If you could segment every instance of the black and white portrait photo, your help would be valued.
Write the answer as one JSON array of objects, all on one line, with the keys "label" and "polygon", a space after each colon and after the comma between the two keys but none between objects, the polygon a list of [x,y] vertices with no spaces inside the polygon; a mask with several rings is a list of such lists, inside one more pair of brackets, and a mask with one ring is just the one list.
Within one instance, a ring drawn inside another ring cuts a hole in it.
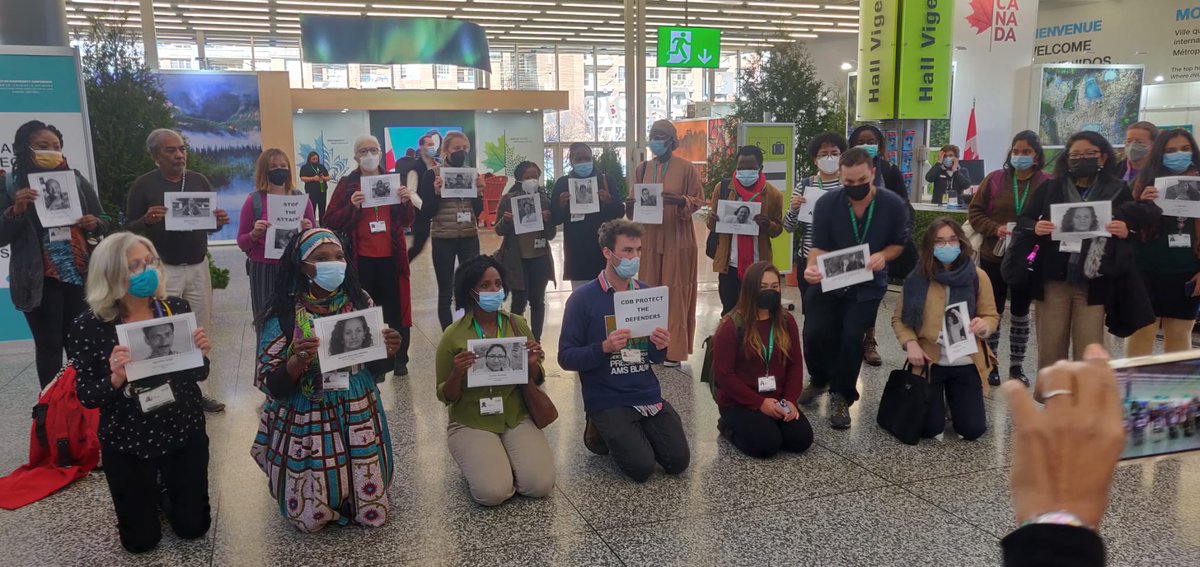
[{"label": "black and white portrait photo", "polygon": [[170,372],[197,367],[203,365],[203,354],[195,347],[194,336],[196,325],[194,313],[183,314],[118,325],[116,329],[119,344],[129,347],[130,353],[130,361],[126,368],[128,379],[133,381]]},{"label": "black and white portrait photo", "polygon": [[37,191],[40,197],[33,202],[41,226],[48,228],[73,225],[82,217],[82,204],[79,200],[74,171],[31,172],[28,176],[29,187]]},{"label": "black and white portrait photo", "polygon": [[1187,218],[1200,218],[1200,177],[1180,176],[1156,178],[1153,183],[1158,192],[1158,196],[1155,202],[1162,210],[1163,215]]},{"label": "black and white portrait photo", "polygon": [[861,245],[822,254],[817,260],[817,266],[822,278],[821,284],[823,293],[873,280],[875,274],[867,266],[870,254],[868,245]]},{"label": "black and white portrait photo", "polygon": [[947,306],[944,313],[944,323],[941,335],[946,357],[949,360],[954,361],[978,352],[978,346],[970,330],[970,317],[967,302],[959,302]]},{"label": "black and white portrait photo", "polygon": [[377,199],[383,199],[390,195],[392,188],[386,179],[376,179],[371,187],[372,196]]},{"label": "black and white portrait photo", "polygon": [[633,195],[637,196],[634,202],[632,221],[643,224],[663,224],[663,209],[662,200],[663,184],[634,184]]},{"label": "black and white portrait photo", "polygon": [[387,354],[383,334],[384,324],[381,307],[375,307],[363,310],[320,317],[313,320],[313,333],[320,341],[318,349],[318,360],[321,372],[326,373],[385,358]]},{"label": "black and white portrait photo", "polygon": [[759,232],[759,225],[752,220],[759,214],[763,205],[759,202],[747,202],[731,200],[719,200],[717,206],[717,213],[716,232],[731,234],[756,236]]},{"label": "black and white portrait photo", "polygon": [[595,213],[600,211],[600,205],[597,195],[597,177],[581,178],[576,178],[572,177],[568,179],[568,188],[570,196],[570,210],[571,214],[586,214]]},{"label": "black and white portrait photo", "polygon": [[400,204],[399,188],[402,184],[399,174],[386,174],[375,176],[362,176],[361,181],[361,190],[364,196],[363,207],[377,207]]},{"label": "black and white portrait photo", "polygon": [[640,188],[639,199],[639,203],[643,206],[656,207],[658,202],[658,195],[653,192],[649,187],[643,186]]},{"label": "black and white portrait photo", "polygon": [[1052,237],[1057,240],[1070,239],[1077,239],[1109,235],[1105,228],[1112,220],[1112,201],[1105,201],[1051,204],[1051,221],[1056,225]]},{"label": "black and white portrait photo", "polygon": [[468,373],[468,387],[493,386],[528,383],[528,354],[525,336],[493,339],[469,340],[466,347],[475,354],[475,361]]},{"label": "black and white portrait photo", "polygon": [[537,193],[526,195],[520,195],[514,194],[509,204],[514,210],[514,231],[517,235],[541,231],[545,229],[541,205],[542,196]]},{"label": "black and white portrait photo", "polygon": [[441,197],[446,198],[475,198],[479,195],[477,182],[478,176],[476,168],[460,168],[442,167],[440,170],[442,182]]},{"label": "black and white portrait photo", "polygon": [[210,192],[166,192],[164,196],[164,206],[169,210],[165,220],[165,230],[172,231],[212,230],[216,228],[216,222],[214,202],[217,194]]},{"label": "black and white portrait photo", "polygon": [[284,250],[295,235],[299,234],[299,229],[277,229],[275,232],[273,242],[273,247],[278,250]]}]

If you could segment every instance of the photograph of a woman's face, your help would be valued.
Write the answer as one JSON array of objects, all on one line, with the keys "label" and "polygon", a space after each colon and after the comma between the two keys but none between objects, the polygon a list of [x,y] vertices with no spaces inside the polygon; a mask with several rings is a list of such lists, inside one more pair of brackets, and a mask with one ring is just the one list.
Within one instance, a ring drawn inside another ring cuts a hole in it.
[{"label": "photograph of a woman's face", "polygon": [[331,337],[330,352],[334,354],[340,354],[374,346],[371,335],[365,316],[361,316],[340,321],[336,323]]},{"label": "photograph of a woman's face", "polygon": [[1061,229],[1064,232],[1093,232],[1099,230],[1099,222],[1094,208],[1087,206],[1080,206],[1069,209],[1066,213],[1064,217]]}]

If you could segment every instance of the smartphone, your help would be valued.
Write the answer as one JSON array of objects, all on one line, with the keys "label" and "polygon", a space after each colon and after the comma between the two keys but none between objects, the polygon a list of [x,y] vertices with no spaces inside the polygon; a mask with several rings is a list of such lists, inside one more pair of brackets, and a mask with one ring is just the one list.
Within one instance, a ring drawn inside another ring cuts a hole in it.
[{"label": "smartphone", "polygon": [[1190,280],[1185,283],[1184,287],[1185,297],[1189,298],[1193,296],[1195,290],[1196,284],[1195,280]]},{"label": "smartphone", "polygon": [[1126,444],[1120,459],[1136,459],[1196,450],[1200,450],[1200,350],[1118,360],[1110,362],[1116,374],[1122,400]]}]

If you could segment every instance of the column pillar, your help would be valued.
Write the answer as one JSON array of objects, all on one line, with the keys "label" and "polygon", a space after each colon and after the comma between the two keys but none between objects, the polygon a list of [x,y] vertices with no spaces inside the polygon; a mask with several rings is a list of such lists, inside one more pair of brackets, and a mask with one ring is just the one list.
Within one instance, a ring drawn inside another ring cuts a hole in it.
[{"label": "column pillar", "polygon": [[624,0],[625,42],[625,63],[624,90],[626,101],[626,125],[625,140],[627,172],[632,175],[639,161],[636,156],[638,145],[639,108],[644,105],[644,99],[639,96],[642,91],[638,84],[636,70],[637,66],[638,54],[643,51],[638,43],[636,20],[638,13],[638,0]]},{"label": "column pillar", "polygon": [[64,0],[44,0],[33,2],[26,0],[0,0],[0,45],[55,46],[69,46],[69,37]]},{"label": "column pillar", "polygon": [[204,70],[208,68],[206,53],[206,43],[204,31],[197,31],[195,34],[195,39],[197,47],[197,56],[199,69]]},{"label": "column pillar", "polygon": [[157,47],[156,25],[153,8],[153,0],[141,0],[140,5],[140,11],[142,30],[142,35],[144,58],[147,66],[152,70],[156,70],[160,68]]}]

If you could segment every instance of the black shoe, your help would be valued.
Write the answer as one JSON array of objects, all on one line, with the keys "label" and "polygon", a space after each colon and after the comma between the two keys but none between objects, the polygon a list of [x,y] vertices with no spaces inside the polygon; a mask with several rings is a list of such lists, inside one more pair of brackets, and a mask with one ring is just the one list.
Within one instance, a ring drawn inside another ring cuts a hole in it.
[{"label": "black shoe", "polygon": [[1001,385],[1001,382],[998,367],[994,367],[991,371],[988,377],[988,384],[993,387]]},{"label": "black shoe", "polygon": [[723,425],[723,419],[718,418],[717,427],[720,436],[724,438],[728,441],[732,442],[732,431]]},{"label": "black shoe", "polygon": [[830,424],[833,429],[844,430],[849,429],[851,425],[851,418],[848,412],[849,405],[843,396],[839,394],[830,394]]},{"label": "black shoe", "polygon": [[394,368],[393,375],[396,377],[400,377],[407,376],[409,373],[406,363],[397,361]]},{"label": "black shoe", "polygon": [[584,434],[584,443],[586,448],[593,453],[599,455],[606,455],[610,452],[602,437],[598,432],[590,419],[587,419]]},{"label": "black shoe", "polygon": [[1030,382],[1023,369],[1021,366],[1011,366],[1009,374],[1010,379],[1014,380],[1018,380],[1022,382],[1026,387],[1030,387]]},{"label": "black shoe", "polygon": [[202,408],[204,412],[211,413],[219,413],[224,411],[226,406],[222,403],[208,396],[202,396]]},{"label": "black shoe", "polygon": [[797,401],[798,405],[808,406],[815,402],[817,398],[824,394],[828,391],[828,387],[819,387],[815,386],[810,382],[807,386],[803,388],[801,395]]},{"label": "black shoe", "polygon": [[383,373],[373,374],[373,378],[376,384],[381,384],[385,382],[386,376],[386,372]]}]

